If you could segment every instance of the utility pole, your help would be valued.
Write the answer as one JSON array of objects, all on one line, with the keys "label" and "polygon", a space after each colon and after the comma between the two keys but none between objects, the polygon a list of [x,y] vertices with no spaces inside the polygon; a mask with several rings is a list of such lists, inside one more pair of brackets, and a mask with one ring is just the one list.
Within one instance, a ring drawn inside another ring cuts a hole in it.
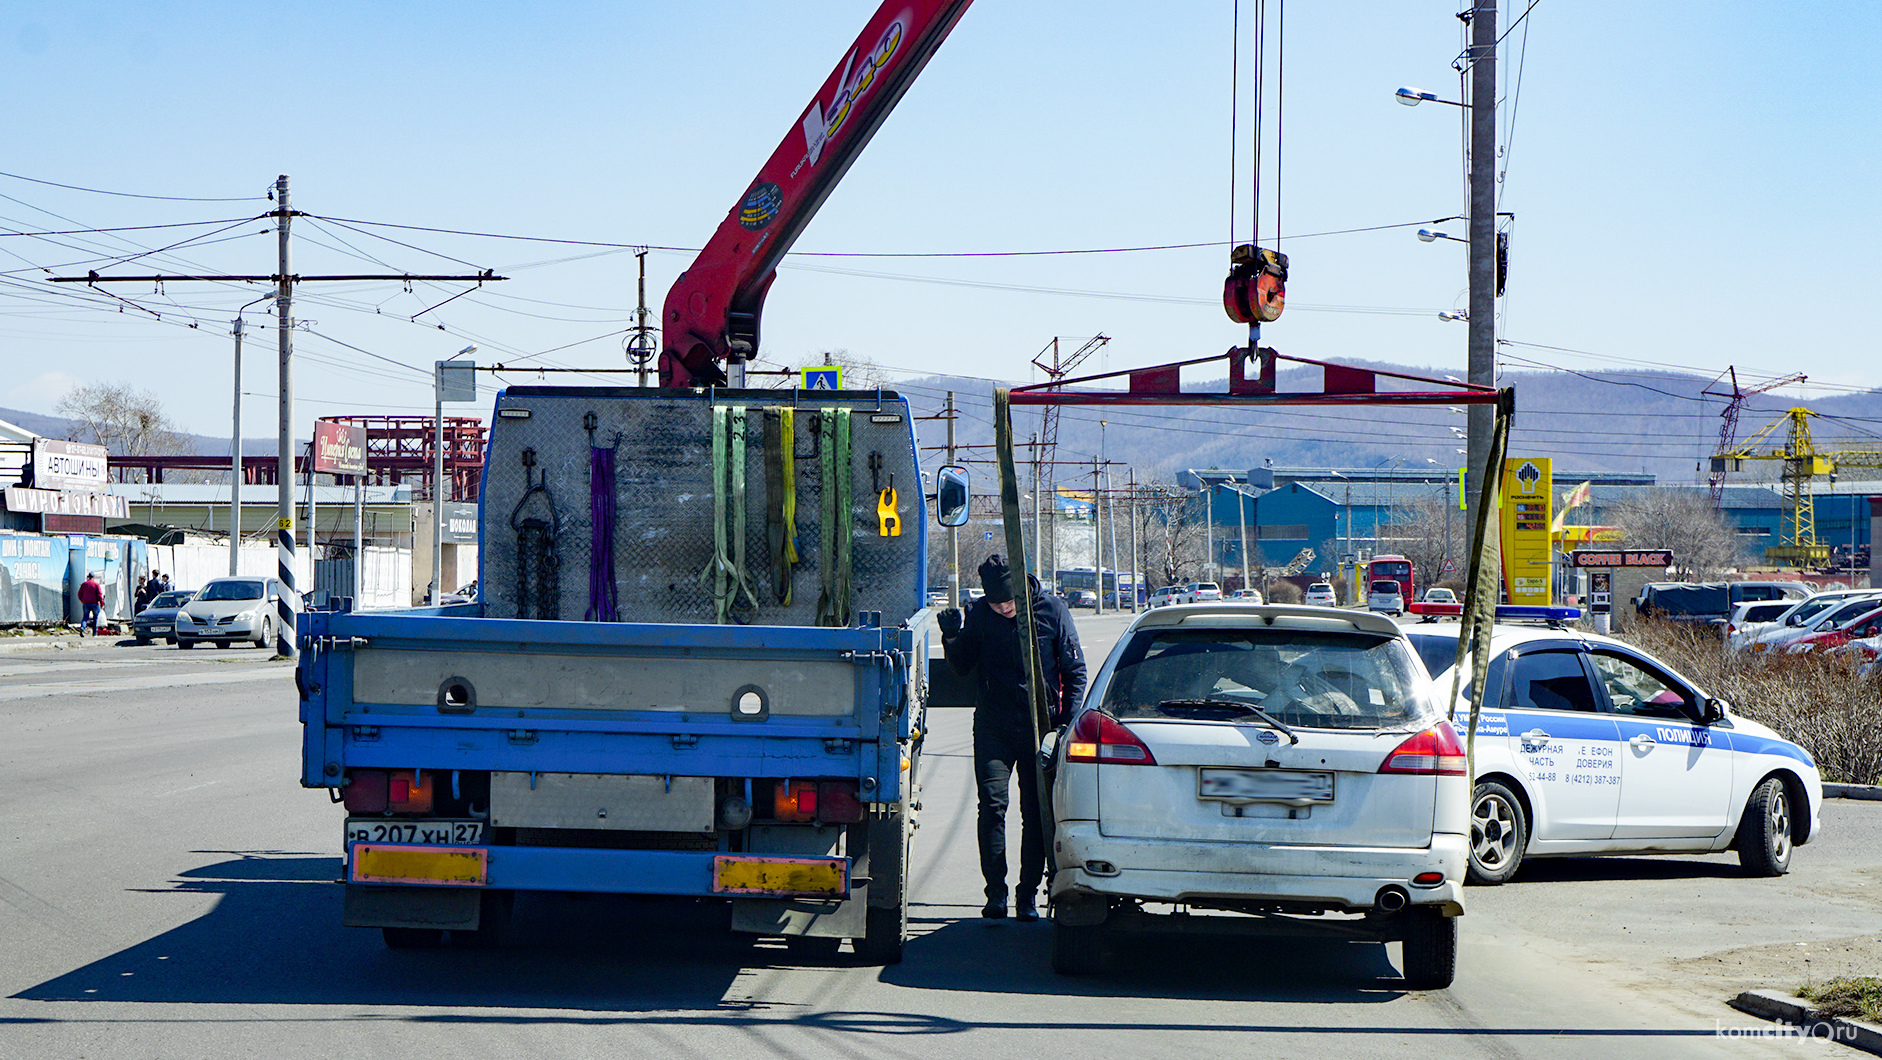
[{"label": "utility pole", "polygon": [[1250,576],[1246,513],[1246,494],[1239,489],[1235,489],[1240,527],[1240,540],[1242,575],[1242,589],[1250,588],[1249,581]]},{"label": "utility pole", "polygon": [[635,251],[639,263],[638,299],[632,336],[628,339],[627,354],[636,369],[638,387],[647,387],[648,367],[657,352],[657,343],[652,334],[653,329],[649,323],[650,312],[646,298],[646,247]]},{"label": "utility pole", "polygon": [[279,341],[280,381],[278,395],[280,419],[277,440],[277,504],[276,533],[278,578],[291,591],[279,601],[277,609],[277,653],[292,658],[296,650],[294,634],[298,595],[294,573],[293,463],[292,420],[294,399],[292,385],[292,288],[295,283],[318,281],[350,282],[365,281],[404,281],[484,282],[508,279],[489,270],[473,275],[369,274],[338,274],[295,276],[290,270],[289,235],[291,216],[288,175],[278,176],[272,194],[277,207],[264,215],[276,219],[278,240],[278,272],[270,275],[207,274],[101,275],[94,270],[83,276],[51,277],[48,282],[94,285],[105,283],[158,283],[188,281],[220,282],[264,282],[276,284],[275,300]]},{"label": "utility pole", "polygon": [[278,577],[287,590],[277,602],[277,656],[290,658],[294,656],[298,591],[294,571],[293,471],[294,455],[292,428],[294,409],[292,358],[293,324],[291,314],[293,276],[290,267],[290,229],[289,176],[279,175],[275,187],[278,248],[276,307],[279,367],[277,457],[277,507],[276,530]]},{"label": "utility pole", "polygon": [[[949,607],[961,607],[961,582],[957,527],[948,527],[948,540],[951,576]],[[954,465],[957,458],[955,393],[949,390],[946,394],[947,465]],[[971,497],[968,504],[971,516]],[[644,298],[644,282],[643,278],[643,302]]]},{"label": "utility pole", "polygon": [[1138,601],[1139,588],[1141,584],[1139,570],[1141,550],[1138,535],[1137,487],[1133,467],[1129,471],[1129,525],[1131,549],[1131,571],[1132,575],[1131,612],[1136,615],[1139,606]]},{"label": "utility pole", "polygon": [[[1470,18],[1470,45],[1465,55],[1469,64],[1469,160],[1468,383],[1495,387],[1496,163],[1496,49],[1498,17],[1497,0],[1474,0]],[[1467,414],[1467,454],[1470,508],[1464,525],[1468,552],[1475,555],[1474,529],[1494,422],[1494,406],[1487,404],[1471,404]]]},{"label": "utility pole", "polygon": [[229,576],[239,575],[239,554],[241,534],[241,488],[243,483],[241,421],[243,319],[238,315],[232,325],[234,342],[231,489]]},{"label": "utility pole", "polygon": [[1100,478],[1100,458],[1094,457],[1092,464],[1093,487],[1092,491],[1093,507],[1094,567],[1096,585],[1094,615],[1100,617],[1103,613],[1103,536],[1102,532]]}]

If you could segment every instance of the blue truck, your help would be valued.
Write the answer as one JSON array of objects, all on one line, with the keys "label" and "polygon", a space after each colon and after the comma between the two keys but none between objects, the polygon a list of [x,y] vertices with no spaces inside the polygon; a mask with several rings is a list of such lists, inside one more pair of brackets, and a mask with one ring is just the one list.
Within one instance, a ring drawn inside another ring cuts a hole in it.
[{"label": "blue truck", "polygon": [[[297,629],[304,786],[324,788],[344,807],[345,925],[380,929],[391,947],[486,944],[496,940],[520,891],[680,896],[725,904],[733,930],[780,937],[808,958],[834,956],[845,938],[866,961],[898,961],[906,935],[908,846],[919,806],[920,749],[936,626],[926,602],[926,504],[908,404],[893,392],[516,387],[498,393],[480,495],[480,597],[471,604],[382,611],[310,610]],[[949,479],[965,518],[965,488]]]}]

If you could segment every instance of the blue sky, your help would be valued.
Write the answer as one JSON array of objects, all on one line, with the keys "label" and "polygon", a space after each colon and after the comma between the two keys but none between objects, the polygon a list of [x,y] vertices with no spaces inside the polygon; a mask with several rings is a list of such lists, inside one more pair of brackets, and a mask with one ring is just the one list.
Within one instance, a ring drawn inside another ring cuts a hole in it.
[{"label": "blue sky", "polygon": [[[693,4],[13,3],[0,10],[0,83],[7,99],[0,171],[92,189],[248,202],[179,202],[103,196],[0,177],[0,230],[144,225],[257,216],[276,173],[292,175],[294,207],[325,217],[591,241],[699,247],[876,7],[870,0]],[[1870,309],[1882,270],[1877,263],[1882,4],[1540,2],[1504,43],[1502,125],[1510,135],[1501,207],[1517,214],[1501,333],[1512,345],[1509,365],[1800,372],[1834,388],[1882,386]],[[798,243],[800,251],[927,252],[1101,248],[1226,240],[1248,234],[1247,98],[1241,143],[1230,144],[1229,0],[1145,4],[979,0]],[[1218,307],[1225,247],[1178,251],[1005,259],[791,259],[769,295],[765,355],[793,362],[838,348],[897,369],[1026,380],[1029,360],[1054,336],[1111,335],[1110,369],[1218,353],[1243,338]],[[497,270],[514,278],[411,320],[461,285],[334,284],[302,287],[298,420],[350,412],[428,412],[429,363],[476,342],[480,360],[617,368],[634,295],[634,256],[596,248],[369,228],[442,258],[326,222],[295,222],[296,272]],[[1407,223],[1463,212],[1459,111],[1433,104],[1405,109],[1391,95],[1406,83],[1456,99],[1460,27],[1450,3],[1297,3],[1287,11],[1282,169],[1263,176],[1263,232],[1272,232],[1277,183],[1284,235]],[[208,228],[45,239],[0,236],[0,405],[45,412],[73,382],[124,381],[153,390],[186,430],[226,433],[230,318],[255,291],[203,284],[112,288],[143,309],[45,292],[47,270],[71,273]],[[1286,353],[1463,368],[1465,329],[1435,314],[1464,307],[1463,245],[1419,242],[1403,229],[1283,241],[1293,263],[1289,313],[1263,336]],[[275,238],[256,220],[202,245],[117,268],[272,273]],[[248,346],[249,424],[272,418],[273,347],[265,335]],[[654,306],[691,255],[657,251],[648,257]],[[1245,184],[1230,194],[1231,149]]]}]

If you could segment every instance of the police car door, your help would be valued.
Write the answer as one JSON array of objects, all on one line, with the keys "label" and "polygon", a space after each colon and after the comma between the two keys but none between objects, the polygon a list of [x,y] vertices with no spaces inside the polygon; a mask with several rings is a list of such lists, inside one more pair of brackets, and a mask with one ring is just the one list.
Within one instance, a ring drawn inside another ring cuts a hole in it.
[{"label": "police car door", "polygon": [[1577,643],[1557,640],[1517,647],[1506,665],[1509,674],[1505,703],[1511,754],[1535,805],[1530,837],[1537,842],[1607,840],[1613,832],[1621,789],[1615,718],[1599,711],[1600,699]]},{"label": "police car door", "polygon": [[1604,645],[1591,649],[1589,656],[1617,722],[1622,773],[1620,804],[1615,839],[1715,838],[1731,824],[1732,755],[1729,742],[1698,721],[1700,698],[1695,691],[1648,660]]}]

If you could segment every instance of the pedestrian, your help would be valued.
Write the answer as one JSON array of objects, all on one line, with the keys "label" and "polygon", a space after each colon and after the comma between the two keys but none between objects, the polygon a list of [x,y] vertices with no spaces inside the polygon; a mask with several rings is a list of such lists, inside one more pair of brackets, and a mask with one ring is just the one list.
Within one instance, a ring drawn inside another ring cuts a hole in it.
[{"label": "pedestrian", "polygon": [[133,616],[145,609],[152,597],[150,592],[151,582],[147,575],[140,574],[137,583],[133,598]]},{"label": "pedestrian", "polygon": [[159,593],[171,591],[172,585],[170,578],[166,573],[157,575],[160,585]]},{"label": "pedestrian", "polygon": [[[1037,893],[1043,877],[1046,850],[1035,763],[1038,749],[1011,572],[1003,557],[994,554],[978,568],[985,595],[965,612],[951,607],[938,617],[946,660],[956,673],[975,680],[974,765],[978,796],[978,839],[986,900],[981,916],[992,920],[1007,917],[1006,813],[1015,772],[1018,776],[1022,824],[1019,875],[1014,895],[1015,915],[1022,920],[1037,920]],[[1040,677],[1046,692],[1050,726],[1063,726],[1081,699],[1086,685],[1086,667],[1070,613],[1063,601],[1044,592],[1036,580],[1028,577],[1026,588],[1031,598]]]},{"label": "pedestrian", "polygon": [[79,599],[84,608],[81,635],[88,633],[94,637],[97,633],[103,599],[102,584],[98,581],[96,573],[91,572],[80,586],[78,592]]}]

